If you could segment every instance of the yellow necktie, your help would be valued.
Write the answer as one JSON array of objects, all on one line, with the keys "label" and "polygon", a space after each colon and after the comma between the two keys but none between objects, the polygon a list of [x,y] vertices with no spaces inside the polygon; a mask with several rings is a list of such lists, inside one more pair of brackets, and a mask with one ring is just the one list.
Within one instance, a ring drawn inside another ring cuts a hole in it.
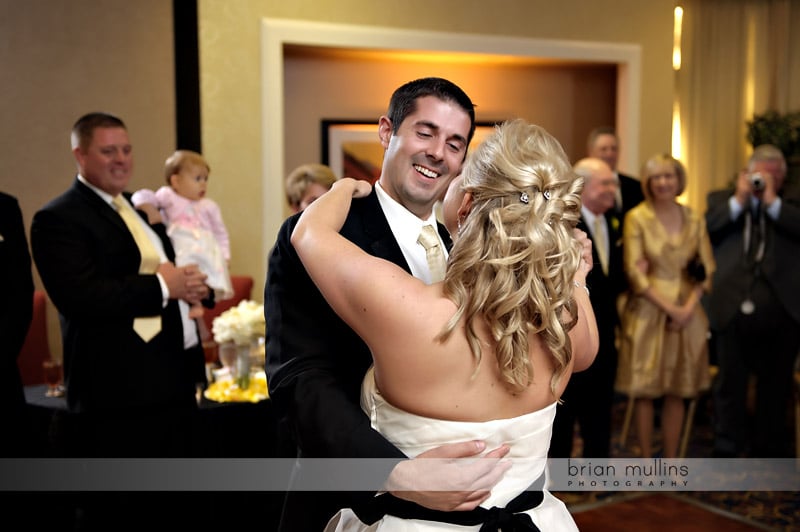
[{"label": "yellow necktie", "polygon": [[[158,252],[142,226],[142,220],[136,212],[122,196],[119,195],[112,199],[112,203],[130,231],[140,251],[141,259],[139,274],[154,274],[157,270],[160,263],[160,258]],[[134,330],[145,342],[149,342],[161,329],[161,316],[134,318]]]},{"label": "yellow necktie", "polygon": [[441,282],[444,278],[446,263],[444,256],[436,230],[432,225],[424,225],[417,241],[420,244],[426,249],[426,257],[430,270],[432,283]]},{"label": "yellow necktie", "polygon": [[604,273],[608,274],[608,264],[607,247],[605,235],[603,231],[603,219],[601,216],[597,216],[594,221],[594,241],[598,256]]}]

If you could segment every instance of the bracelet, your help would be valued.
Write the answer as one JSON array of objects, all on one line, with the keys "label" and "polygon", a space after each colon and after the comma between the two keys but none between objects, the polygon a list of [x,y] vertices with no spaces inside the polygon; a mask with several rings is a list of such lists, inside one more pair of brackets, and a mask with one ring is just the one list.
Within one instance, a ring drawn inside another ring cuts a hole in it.
[{"label": "bracelet", "polygon": [[575,287],[581,288],[585,290],[587,294],[587,296],[590,296],[590,292],[588,286],[587,286],[584,284],[582,284],[576,280],[573,280],[573,283]]}]

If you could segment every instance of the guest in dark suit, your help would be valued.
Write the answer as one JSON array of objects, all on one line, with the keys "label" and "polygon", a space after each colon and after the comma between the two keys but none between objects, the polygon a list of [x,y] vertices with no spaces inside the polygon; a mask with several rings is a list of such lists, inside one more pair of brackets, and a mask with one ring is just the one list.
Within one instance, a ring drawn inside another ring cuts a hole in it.
[{"label": "guest in dark suit", "polygon": [[[133,163],[132,148],[125,125],[119,118],[103,113],[89,113],[78,120],[71,131],[72,150],[79,171],[70,188],[35,214],[30,232],[33,256],[45,288],[59,312],[62,331],[67,404],[71,414],[64,421],[64,442],[67,454],[94,457],[152,457],[185,456],[190,452],[191,430],[196,407],[195,382],[203,367],[203,353],[194,323],[187,318],[188,305],[210,296],[197,266],[174,267],[174,252],[162,224],[151,226],[130,207],[128,195],[123,193],[130,181]],[[137,241],[123,218],[125,208],[113,204],[118,197],[126,201],[135,229],[147,242]],[[144,268],[144,257],[157,253],[152,268]],[[150,326],[150,332],[139,333],[141,323]]]},{"label": "guest in dark suit", "polygon": [[[800,252],[800,200],[783,195],[784,182],[787,171],[784,155],[775,146],[763,145],[755,149],[746,168],[738,176],[733,189],[714,191],[709,194],[706,221],[718,266],[713,279],[714,290],[707,301],[719,369],[714,385],[715,427],[715,453],[721,456],[749,455],[755,457],[791,456],[791,436],[786,421],[791,399],[793,364],[800,348],[800,280],[795,265]],[[750,373],[757,377],[757,394],[754,417],[748,421],[746,398]]]},{"label": "guest in dark suit", "polygon": [[34,286],[31,269],[31,263],[22,214],[16,198],[0,192],[0,278],[4,280],[3,302],[0,306],[0,399],[4,412],[4,433],[0,440],[0,456],[19,456],[25,453],[30,443],[28,427],[25,414],[25,401],[22,382],[17,362],[17,358],[21,350],[32,319]]},{"label": "guest in dark suit", "polygon": [[568,458],[572,456],[575,424],[577,420],[583,444],[583,458],[610,458],[611,417],[617,366],[616,331],[619,321],[616,304],[617,298],[626,287],[622,259],[620,221],[613,209],[618,182],[610,167],[603,160],[596,158],[584,158],[574,164],[574,171],[585,179],[582,194],[582,215],[577,227],[586,232],[592,241],[593,268],[587,276],[587,285],[590,291],[590,299],[596,318],[599,336],[599,349],[593,364],[587,369],[572,375],[558,406],[549,456],[556,458]]},{"label": "guest in dark suit", "polygon": [[[386,458],[406,457],[370,426],[370,421],[359,406],[361,383],[373,359],[366,345],[331,309],[309,277],[289,240],[299,215],[294,215],[284,223],[270,256],[265,291],[266,330],[268,365],[281,365],[268,378],[271,399],[283,420],[281,426],[297,445],[299,457]],[[425,282],[432,282],[423,247],[416,242],[423,224],[437,225],[433,206],[444,195],[451,180],[459,173],[474,131],[474,111],[472,101],[458,86],[439,78],[426,78],[407,83],[393,93],[387,115],[380,117],[377,131],[385,152],[381,177],[368,197],[354,201],[341,233],[369,253],[394,262]],[[315,493],[290,491],[286,500],[280,530],[321,530],[337,510],[371,498],[375,493]],[[453,509],[464,503],[465,510],[478,504],[484,495],[441,492],[424,494],[409,491],[398,495],[435,509]],[[453,457],[470,456],[483,450],[482,444],[469,442],[442,447],[427,456]],[[410,479],[425,473],[425,466],[412,470],[420,461],[410,460],[395,468],[395,474]],[[448,249],[452,241],[439,224],[440,245]],[[399,477],[396,485],[404,485]]]},{"label": "guest in dark suit", "polygon": [[618,178],[619,183],[614,206],[615,212],[619,220],[623,224],[625,215],[629,210],[644,200],[644,196],[640,180],[635,177],[621,173],[617,169],[620,147],[619,139],[614,128],[606,126],[601,126],[591,131],[587,143],[587,156],[604,160],[611,168]]}]

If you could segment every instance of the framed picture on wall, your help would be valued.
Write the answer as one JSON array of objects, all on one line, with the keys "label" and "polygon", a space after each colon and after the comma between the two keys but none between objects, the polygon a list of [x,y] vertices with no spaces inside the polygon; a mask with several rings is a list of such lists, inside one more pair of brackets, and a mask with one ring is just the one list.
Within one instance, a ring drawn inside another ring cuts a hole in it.
[{"label": "framed picture on wall", "polygon": [[[369,181],[373,183],[379,178],[383,159],[383,150],[378,137],[378,120],[323,119],[321,123],[321,163],[329,166],[338,177],[346,176]],[[476,130],[471,144],[472,150],[489,135],[493,132],[496,122],[481,122],[476,124]]]}]

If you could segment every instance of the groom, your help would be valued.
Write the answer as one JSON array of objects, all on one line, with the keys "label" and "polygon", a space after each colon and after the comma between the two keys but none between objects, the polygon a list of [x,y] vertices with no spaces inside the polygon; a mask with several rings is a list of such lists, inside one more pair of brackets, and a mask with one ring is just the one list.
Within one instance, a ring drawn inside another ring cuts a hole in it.
[{"label": "groom", "polygon": [[[370,426],[370,420],[359,407],[361,382],[372,361],[368,348],[326,303],[304,269],[289,239],[299,216],[295,214],[282,225],[270,256],[264,296],[268,366],[279,366],[268,378],[270,395],[281,420],[279,431],[296,445],[296,456],[307,458],[406,458],[401,452]],[[432,206],[443,196],[451,180],[460,172],[475,128],[474,104],[459,87],[442,78],[423,78],[404,84],[393,93],[387,114],[379,119],[378,134],[385,152],[380,179],[368,197],[354,202],[341,233],[367,252],[393,262],[424,281],[431,278],[424,251],[417,239],[422,224],[437,224]],[[338,509],[352,506],[375,495],[369,492],[333,492],[317,493],[290,491],[285,498],[280,531],[321,530]],[[409,483],[406,490],[394,494],[433,509],[452,510],[476,495],[466,492],[414,492]],[[441,446],[425,456],[447,458],[469,457],[483,451],[483,443],[469,442]],[[392,474],[393,485],[403,485],[401,477],[423,482],[425,470],[412,460],[400,463]],[[443,226],[438,224],[440,245],[449,250],[451,242]],[[413,127],[399,128],[408,119]]]}]

